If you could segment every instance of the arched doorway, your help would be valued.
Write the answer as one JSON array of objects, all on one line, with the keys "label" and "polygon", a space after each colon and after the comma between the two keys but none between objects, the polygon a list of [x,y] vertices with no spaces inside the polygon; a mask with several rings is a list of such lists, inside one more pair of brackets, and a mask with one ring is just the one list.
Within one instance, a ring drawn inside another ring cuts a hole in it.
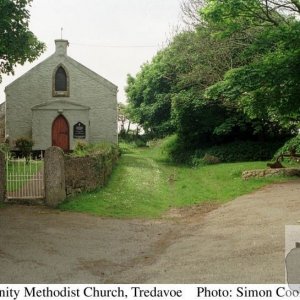
[{"label": "arched doorway", "polygon": [[69,151],[69,125],[66,119],[63,115],[59,115],[54,121],[52,125],[52,146],[57,146],[61,148],[65,151]]}]

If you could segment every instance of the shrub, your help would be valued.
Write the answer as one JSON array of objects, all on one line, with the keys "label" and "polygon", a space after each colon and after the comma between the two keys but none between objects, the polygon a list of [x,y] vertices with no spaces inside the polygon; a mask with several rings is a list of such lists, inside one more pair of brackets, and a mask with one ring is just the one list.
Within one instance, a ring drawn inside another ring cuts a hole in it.
[{"label": "shrub", "polygon": [[94,156],[97,155],[106,154],[112,151],[114,155],[117,156],[119,155],[119,151],[117,146],[109,143],[102,143],[90,144],[83,142],[79,141],[81,142],[78,142],[74,150],[69,156],[76,157]]},{"label": "shrub", "polygon": [[22,157],[25,157],[27,162],[29,160],[31,152],[32,152],[32,148],[34,144],[34,143],[31,138],[21,137],[17,139],[15,145],[16,143],[16,147],[21,153]]},{"label": "shrub", "polygon": [[290,139],[281,147],[277,150],[274,156],[275,157],[283,153],[289,153],[290,150],[294,150],[297,152],[295,153],[300,153],[300,135],[298,135]]},{"label": "shrub", "polygon": [[192,151],[187,150],[183,141],[180,140],[176,134],[170,136],[166,138],[165,139],[161,147],[163,152],[166,153],[169,159],[177,163],[183,163],[187,162],[190,158],[192,154]]},{"label": "shrub", "polygon": [[202,159],[203,163],[208,165],[212,164],[216,164],[220,163],[220,159],[217,157],[206,153]]},{"label": "shrub", "polygon": [[[280,140],[276,141],[261,142],[255,141],[238,141],[210,146],[206,145],[196,150],[190,148],[175,134],[164,139],[164,141],[161,147],[171,161],[178,163],[187,163],[194,166],[212,163],[218,159],[218,162],[231,162],[254,161],[264,161],[272,159],[273,156],[277,149],[283,145],[284,141]],[[211,159],[211,157],[215,157],[215,159]]]},{"label": "shrub", "polygon": [[148,137],[144,135],[138,135],[134,133],[129,132],[130,133],[120,134],[119,135],[119,142],[129,143],[130,144],[135,147],[146,147],[147,145]]},{"label": "shrub", "polygon": [[194,158],[204,158],[206,154],[214,156],[218,158],[223,162],[230,162],[253,161],[263,161],[268,160],[272,158],[276,150],[281,144],[277,142],[265,142],[243,141],[238,141],[230,143],[216,146],[204,149],[199,149],[194,153]]},{"label": "shrub", "polygon": [[76,144],[76,145],[72,154],[75,156],[80,157],[86,156],[88,152],[89,144],[84,141],[78,141]]},{"label": "shrub", "polygon": [[138,147],[146,147],[147,145],[146,141],[145,141],[142,139],[136,139],[134,142],[137,148]]},{"label": "shrub", "polygon": [[219,158],[217,157],[206,153],[203,158],[201,158],[193,157],[191,162],[193,166],[195,166],[208,165],[217,164],[221,162]]},{"label": "shrub", "polygon": [[9,146],[7,143],[0,143],[0,151],[6,155],[9,155],[10,151]]}]

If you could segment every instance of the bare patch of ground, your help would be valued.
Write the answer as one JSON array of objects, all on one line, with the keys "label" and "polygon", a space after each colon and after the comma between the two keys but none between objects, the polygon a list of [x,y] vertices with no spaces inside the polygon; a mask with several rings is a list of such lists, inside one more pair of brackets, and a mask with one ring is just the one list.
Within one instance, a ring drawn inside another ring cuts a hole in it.
[{"label": "bare patch of ground", "polygon": [[300,180],[272,185],[251,194],[240,197],[233,201],[221,206],[214,204],[199,205],[188,208],[172,209],[159,220],[137,220],[101,218],[84,214],[62,212],[44,207],[10,206],[0,209],[0,281],[10,283],[162,283],[284,283],[285,268],[284,263],[284,233],[285,225],[298,224],[300,217]]},{"label": "bare patch of ground", "polygon": [[216,203],[212,203],[208,202],[209,203],[206,203],[190,206],[189,207],[173,208],[163,215],[163,218],[171,220],[180,222],[181,223],[196,223],[203,219],[204,216],[208,213],[220,207],[220,204]]}]

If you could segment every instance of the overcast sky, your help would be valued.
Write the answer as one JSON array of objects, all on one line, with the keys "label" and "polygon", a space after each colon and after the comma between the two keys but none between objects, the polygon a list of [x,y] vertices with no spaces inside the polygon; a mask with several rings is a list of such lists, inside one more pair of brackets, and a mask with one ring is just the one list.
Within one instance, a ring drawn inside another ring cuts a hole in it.
[{"label": "overcast sky", "polygon": [[174,33],[174,29],[181,24],[180,0],[49,0],[34,0],[30,9],[31,16],[30,21],[30,28],[37,37],[48,45],[45,53],[33,63],[18,67],[14,76],[3,75],[3,80],[0,86],[0,103],[5,100],[4,87],[53,53],[55,48],[54,40],[60,38],[61,32],[60,28],[63,27],[63,38],[69,41],[68,55],[112,82],[119,87],[118,100],[124,102],[125,98],[124,88],[126,84],[126,76],[129,72],[132,76],[138,72],[140,66],[147,61],[151,60],[155,53],[165,45],[168,38]]}]

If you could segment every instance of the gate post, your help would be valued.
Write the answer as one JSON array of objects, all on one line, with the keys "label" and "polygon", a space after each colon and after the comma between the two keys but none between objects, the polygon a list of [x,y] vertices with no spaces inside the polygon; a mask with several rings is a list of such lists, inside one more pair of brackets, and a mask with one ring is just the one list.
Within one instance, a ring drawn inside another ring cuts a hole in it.
[{"label": "gate post", "polygon": [[6,187],[6,176],[5,165],[6,161],[5,159],[5,155],[4,153],[0,151],[0,202],[4,203],[3,202],[5,201]]},{"label": "gate post", "polygon": [[54,146],[49,148],[45,151],[44,164],[45,188],[45,199],[46,205],[54,207],[65,200],[66,196],[65,183],[65,176],[64,157],[64,153],[62,149]]}]

